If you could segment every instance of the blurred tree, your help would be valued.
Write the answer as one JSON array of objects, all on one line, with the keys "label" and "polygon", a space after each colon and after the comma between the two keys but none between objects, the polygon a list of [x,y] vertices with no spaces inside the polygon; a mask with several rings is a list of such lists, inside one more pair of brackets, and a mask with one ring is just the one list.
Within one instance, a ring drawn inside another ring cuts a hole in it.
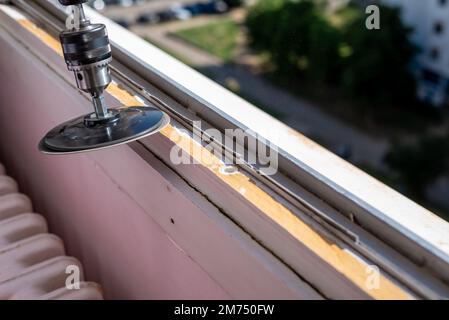
[{"label": "blurred tree", "polygon": [[308,78],[308,79],[320,81],[333,80],[338,72],[339,63],[338,58],[340,38],[340,32],[329,24],[313,1],[309,0],[296,1],[290,0],[261,0],[251,8],[246,21],[253,47],[259,50],[268,52],[272,61],[281,73],[297,74]]},{"label": "blurred tree", "polygon": [[324,9],[326,1],[308,0],[259,0],[250,10],[246,22],[253,47],[258,50],[267,52],[279,72],[303,76],[308,80],[327,81],[339,84],[350,95],[376,103],[382,106],[415,106],[416,83],[409,66],[418,49],[409,40],[411,29],[402,24],[399,9],[380,5],[380,30],[368,30],[365,24],[367,16],[355,7],[347,6],[331,14]]},{"label": "blurred tree", "polygon": [[449,171],[449,137],[439,136],[425,136],[418,141],[418,143],[412,145],[400,144],[395,144],[387,155],[385,160],[388,166],[398,174],[399,181],[406,189],[409,194],[419,200],[425,199],[425,190],[433,181],[441,175]]},{"label": "blurred tree", "polygon": [[416,86],[414,77],[409,70],[411,61],[418,49],[410,42],[409,37],[412,30],[402,24],[399,9],[380,5],[380,30],[368,30],[365,25],[366,16],[362,15],[357,18],[346,28],[344,37],[351,53],[344,60],[344,65],[342,77],[342,84],[346,91],[357,97],[369,100],[388,107],[393,104],[400,106],[408,106],[415,101]]}]

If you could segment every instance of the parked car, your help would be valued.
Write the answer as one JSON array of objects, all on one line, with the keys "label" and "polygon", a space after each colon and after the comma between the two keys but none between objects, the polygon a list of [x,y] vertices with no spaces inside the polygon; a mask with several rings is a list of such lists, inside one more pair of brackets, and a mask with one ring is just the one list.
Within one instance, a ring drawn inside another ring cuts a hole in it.
[{"label": "parked car", "polygon": [[145,13],[138,16],[138,18],[136,20],[137,23],[142,24],[156,24],[160,22],[160,19],[157,13]]},{"label": "parked car", "polygon": [[200,4],[202,3],[195,3],[191,4],[188,4],[183,6],[184,9],[188,11],[189,11],[192,16],[200,15],[200,14],[204,13],[203,10],[203,6]]},{"label": "parked car", "polygon": [[127,20],[123,19],[113,19],[113,21],[125,28],[129,30],[130,24]]},{"label": "parked car", "polygon": [[173,13],[172,11],[168,10],[164,10],[156,13],[159,19],[159,22],[167,22],[172,20],[176,18]]},{"label": "parked car", "polygon": [[103,0],[106,5],[117,5],[119,6],[128,7],[133,5],[133,0]]},{"label": "parked car", "polygon": [[169,10],[172,14],[175,19],[182,20],[186,20],[191,18],[192,16],[191,12],[180,5],[172,5]]},{"label": "parked car", "polygon": [[202,6],[202,11],[207,14],[220,14],[229,11],[229,6],[224,1],[220,0],[210,0],[199,5]]},{"label": "parked car", "polygon": [[218,14],[226,12],[229,10],[229,6],[225,1],[219,0],[209,0],[205,2],[201,2],[190,4],[183,6],[184,9],[190,12],[192,16],[194,16],[202,14]]},{"label": "parked car", "polygon": [[118,6],[119,5],[123,7],[131,7],[134,3],[134,1],[132,0],[119,0]]},{"label": "parked car", "polygon": [[243,5],[244,4],[244,0],[223,0],[230,8],[239,7]]}]

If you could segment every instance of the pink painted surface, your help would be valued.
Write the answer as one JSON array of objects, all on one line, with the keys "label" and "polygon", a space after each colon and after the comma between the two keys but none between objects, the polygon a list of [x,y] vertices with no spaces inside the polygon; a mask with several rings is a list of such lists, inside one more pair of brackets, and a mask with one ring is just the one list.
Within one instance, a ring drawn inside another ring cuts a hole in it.
[{"label": "pink painted surface", "polygon": [[[81,113],[83,103],[86,112],[89,107],[83,98],[20,46],[16,44],[12,45],[0,33],[0,133],[0,152],[1,160],[9,170],[9,174],[18,181],[22,190],[31,197],[36,210],[47,218],[52,232],[58,235],[64,240],[68,253],[77,257],[83,263],[87,279],[101,283],[106,298],[145,299],[203,299],[229,298],[228,294],[198,265],[172,241],[157,223],[121,189],[114,182],[96,162],[107,156],[109,161],[118,161],[117,166],[127,170],[139,171],[149,169],[143,161],[132,161],[133,167],[127,166],[126,157],[139,157],[126,146],[119,147],[116,151],[99,151],[95,156],[81,155],[58,157],[45,156],[37,150],[38,141],[46,131],[58,123]],[[167,191],[167,196],[159,201],[170,204],[170,195]],[[148,197],[153,192],[148,189]]]}]

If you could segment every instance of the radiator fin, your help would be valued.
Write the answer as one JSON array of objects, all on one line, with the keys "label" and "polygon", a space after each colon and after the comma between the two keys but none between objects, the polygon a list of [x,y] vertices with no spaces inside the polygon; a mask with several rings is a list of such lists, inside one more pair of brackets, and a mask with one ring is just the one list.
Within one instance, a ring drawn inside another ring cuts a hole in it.
[{"label": "radiator fin", "polygon": [[[15,180],[5,174],[4,166],[0,163],[0,299],[20,300],[24,299],[63,300],[103,300],[100,285],[85,281],[81,264],[76,258],[66,256],[63,241],[56,236],[48,233],[47,223],[41,215],[34,213],[31,201],[26,195],[19,193],[18,185]],[[79,267],[80,273],[80,283],[74,288],[67,288],[66,281],[73,266]]]}]

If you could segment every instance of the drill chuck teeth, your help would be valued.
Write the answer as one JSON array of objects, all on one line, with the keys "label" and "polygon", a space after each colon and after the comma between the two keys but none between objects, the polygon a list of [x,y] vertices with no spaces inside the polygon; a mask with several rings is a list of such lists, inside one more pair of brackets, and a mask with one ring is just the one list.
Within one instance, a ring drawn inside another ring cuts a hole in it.
[{"label": "drill chuck teeth", "polygon": [[110,57],[106,59],[101,61],[85,65],[72,65],[68,64],[68,70],[71,71],[83,71],[89,69],[100,68],[104,67],[108,65],[112,62],[112,57]]}]

